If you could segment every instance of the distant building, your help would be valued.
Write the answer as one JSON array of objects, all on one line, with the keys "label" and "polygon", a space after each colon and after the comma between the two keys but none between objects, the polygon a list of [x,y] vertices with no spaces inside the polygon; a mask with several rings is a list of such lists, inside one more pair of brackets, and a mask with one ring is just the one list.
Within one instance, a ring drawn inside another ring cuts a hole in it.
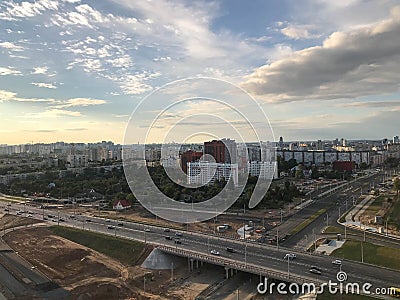
[{"label": "distant building", "polygon": [[114,201],[113,205],[113,209],[119,211],[125,210],[130,208],[131,206],[127,200],[117,200],[115,201]]},{"label": "distant building", "polygon": [[203,156],[203,152],[190,150],[183,152],[181,155],[181,160],[180,158],[181,163],[181,167],[184,173],[187,174],[187,165],[189,162],[193,162],[197,161]]},{"label": "distant building", "polygon": [[334,161],[332,165],[333,170],[339,171],[343,172],[344,171],[352,172],[356,167],[355,162],[353,161]]},{"label": "distant building", "polygon": [[248,166],[249,174],[252,176],[256,176],[263,179],[274,179],[278,178],[278,169],[277,162],[270,162],[250,161],[252,162],[248,162]]},{"label": "distant building", "polygon": [[238,164],[232,164],[218,163],[203,161],[196,162],[188,162],[188,175],[187,180],[188,184],[198,184],[205,185],[213,183],[217,180],[223,180],[229,181],[232,177],[232,181],[236,187],[238,184]]},{"label": "distant building", "polygon": [[210,155],[214,158],[216,163],[237,163],[237,148],[235,140],[225,139],[220,140],[215,140],[204,143],[204,154]]},{"label": "distant building", "polygon": [[72,168],[77,168],[88,167],[88,156],[86,155],[80,155],[70,154],[68,155],[67,156],[67,167]]}]

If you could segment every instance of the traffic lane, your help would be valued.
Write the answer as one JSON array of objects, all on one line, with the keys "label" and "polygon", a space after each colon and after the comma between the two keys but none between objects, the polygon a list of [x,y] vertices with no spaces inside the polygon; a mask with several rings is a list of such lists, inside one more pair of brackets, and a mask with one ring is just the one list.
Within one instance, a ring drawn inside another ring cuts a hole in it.
[{"label": "traffic lane", "polygon": [[[211,247],[213,247],[215,243],[225,243],[227,242],[237,246],[237,242],[225,240],[223,241],[214,237],[202,237],[197,235],[193,235],[199,241],[197,242],[203,243],[203,247],[206,244],[205,241],[211,241]],[[91,226],[93,226],[93,230],[97,230],[101,232],[110,234],[110,232],[106,230],[106,226],[103,224],[97,224],[94,222],[92,224],[86,223],[87,228],[89,231]],[[283,249],[271,248],[267,249],[271,258],[274,258],[274,255],[283,255]],[[248,256],[251,261],[252,253],[259,253],[260,247],[255,247],[257,246],[251,244],[247,244],[249,248]],[[144,240],[144,237],[140,237],[140,231],[137,231],[137,236],[133,237],[140,240]],[[307,268],[310,266],[314,265],[314,255],[313,260],[308,262],[308,265],[303,267]],[[163,244],[161,234],[159,231],[159,236],[157,242]],[[262,263],[262,259],[259,258],[255,260],[258,263]],[[132,232],[126,234],[126,237],[132,237]],[[278,262],[277,264],[282,268],[283,264]],[[197,247],[195,247],[191,250],[196,250]],[[149,237],[149,242],[151,239],[151,234]],[[82,222],[84,227],[85,223],[86,222]],[[122,233],[123,231],[126,229],[122,229]],[[332,277],[335,274],[331,274]],[[152,233],[147,233],[150,234]]]}]

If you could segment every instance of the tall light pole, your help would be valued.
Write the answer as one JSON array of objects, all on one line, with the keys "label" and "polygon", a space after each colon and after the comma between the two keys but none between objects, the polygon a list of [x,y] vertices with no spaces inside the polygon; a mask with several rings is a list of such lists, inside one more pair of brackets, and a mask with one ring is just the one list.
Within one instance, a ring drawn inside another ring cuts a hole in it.
[{"label": "tall light pole", "polygon": [[329,216],[327,212],[326,214],[326,226],[328,227],[329,220]]},{"label": "tall light pole", "polygon": [[290,277],[290,259],[291,258],[287,257],[288,265],[288,270],[287,268],[288,274],[288,280]]},{"label": "tall light pole", "polygon": [[388,218],[386,219],[385,232],[386,236],[388,236]]},{"label": "tall light pole", "polygon": [[279,229],[277,228],[276,240],[277,248],[278,250],[279,248]]},{"label": "tall light pole", "polygon": [[247,245],[245,242],[245,267],[247,267]]},{"label": "tall light pole", "polygon": [[361,241],[361,262],[364,263],[364,259],[363,246],[363,241]]}]

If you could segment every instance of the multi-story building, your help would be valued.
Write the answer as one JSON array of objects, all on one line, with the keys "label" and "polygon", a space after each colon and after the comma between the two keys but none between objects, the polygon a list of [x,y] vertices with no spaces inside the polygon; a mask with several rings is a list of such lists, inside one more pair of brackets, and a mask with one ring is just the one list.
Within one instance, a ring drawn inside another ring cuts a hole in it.
[{"label": "multi-story building", "polygon": [[200,160],[200,159],[203,155],[203,152],[189,150],[182,153],[180,158],[181,166],[182,169],[185,174],[187,174],[187,164],[190,162],[194,162]]},{"label": "multi-story building", "polygon": [[215,158],[215,162],[220,163],[236,163],[237,161],[237,148],[235,140],[225,139],[221,139],[223,140],[215,140],[207,142],[204,143],[204,154],[208,154]]},{"label": "multi-story building", "polygon": [[199,161],[195,162],[190,162],[187,164],[188,168],[187,172],[188,172],[187,180],[188,184],[198,184],[205,185],[213,183],[217,180],[224,180],[229,181],[231,178],[235,186],[239,185],[238,184],[238,164],[229,164],[212,162],[204,161]]},{"label": "multi-story building", "polygon": [[75,155],[69,154],[71,155],[67,155],[67,167],[72,168],[78,168],[87,167],[88,165],[88,157],[85,155]]},{"label": "multi-story building", "polygon": [[262,179],[274,179],[278,178],[278,168],[277,163],[276,161],[270,162],[272,161],[250,161],[252,162],[248,162],[248,166],[249,174],[252,176],[256,176]]}]

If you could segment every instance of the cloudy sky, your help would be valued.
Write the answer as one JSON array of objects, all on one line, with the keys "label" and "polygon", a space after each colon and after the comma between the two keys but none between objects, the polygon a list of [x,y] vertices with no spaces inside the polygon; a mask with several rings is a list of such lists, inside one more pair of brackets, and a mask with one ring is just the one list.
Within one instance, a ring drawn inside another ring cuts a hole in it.
[{"label": "cloudy sky", "polygon": [[[230,82],[244,89],[260,103],[269,118],[276,137],[283,136],[285,140],[332,139],[336,138],[361,139],[389,138],[400,134],[400,6],[398,1],[362,1],[358,0],[340,1],[318,0],[281,1],[178,1],[156,0],[141,1],[121,0],[29,0],[25,1],[5,0],[0,2],[0,144],[14,144],[32,142],[79,141],[86,142],[104,140],[123,141],[124,131],[130,115],[141,100],[158,88],[172,81],[189,77],[212,77]],[[192,109],[187,107],[184,115],[190,115]]]}]

